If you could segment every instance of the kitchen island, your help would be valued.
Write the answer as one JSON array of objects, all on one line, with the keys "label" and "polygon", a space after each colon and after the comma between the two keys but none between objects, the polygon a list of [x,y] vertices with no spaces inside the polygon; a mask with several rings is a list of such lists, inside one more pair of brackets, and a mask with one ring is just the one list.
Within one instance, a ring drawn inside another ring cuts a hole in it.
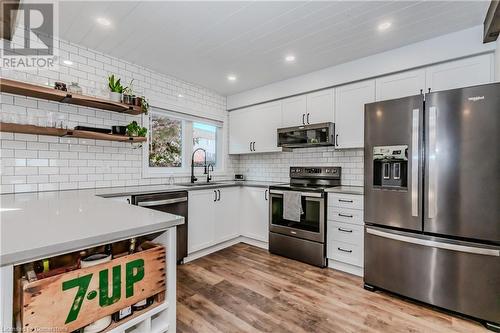
[{"label": "kitchen island", "polygon": [[[30,262],[145,235],[154,235],[154,242],[164,247],[166,254],[165,262],[166,298],[149,311],[145,311],[120,325],[112,324],[111,332],[123,332],[132,327],[139,327],[143,330],[162,332],[171,331],[175,333],[176,293],[176,226],[185,222],[183,217],[138,207],[96,196],[95,190],[77,190],[71,191],[46,192],[0,195],[0,229],[0,300],[1,304],[0,324],[4,331],[16,326],[13,317],[16,298],[14,272],[16,266]],[[151,319],[153,315],[156,319],[155,324]],[[61,317],[67,314],[61,313]]]}]

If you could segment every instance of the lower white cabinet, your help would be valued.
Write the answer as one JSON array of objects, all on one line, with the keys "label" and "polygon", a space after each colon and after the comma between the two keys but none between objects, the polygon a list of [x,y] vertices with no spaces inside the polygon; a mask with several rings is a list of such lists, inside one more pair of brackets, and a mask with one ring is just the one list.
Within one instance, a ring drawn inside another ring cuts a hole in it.
[{"label": "lower white cabinet", "polygon": [[327,228],[327,256],[330,267],[350,273],[359,275],[363,275],[364,245],[363,197],[362,195],[335,193],[328,193]]},{"label": "lower white cabinet", "polygon": [[267,188],[249,187],[243,187],[241,190],[241,211],[240,215],[241,227],[241,235],[253,239],[264,242],[268,242],[269,228],[269,192]]},{"label": "lower white cabinet", "polygon": [[188,217],[189,221],[188,226],[188,254],[192,253],[215,244],[215,213],[216,191],[212,190],[200,190],[198,191],[188,191]]},{"label": "lower white cabinet", "polygon": [[240,187],[229,187],[225,188],[217,189],[217,199],[214,203],[215,209],[215,242],[217,243],[229,240],[239,236],[239,219]]},{"label": "lower white cabinet", "polygon": [[246,187],[224,187],[212,189],[188,191],[188,255],[196,252],[238,237],[240,235],[264,242],[268,242],[269,219],[268,214],[268,188]]}]

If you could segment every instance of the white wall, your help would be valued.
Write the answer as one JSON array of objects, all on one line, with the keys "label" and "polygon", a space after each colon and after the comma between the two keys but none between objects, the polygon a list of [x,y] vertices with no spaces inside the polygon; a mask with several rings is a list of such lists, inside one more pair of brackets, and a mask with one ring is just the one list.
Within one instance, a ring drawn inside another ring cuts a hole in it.
[{"label": "white wall", "polygon": [[[16,134],[0,132],[1,176],[0,193],[71,189],[115,186],[142,185],[167,183],[169,178],[142,178],[142,150],[127,143],[36,135]],[[107,77],[111,73],[117,74],[126,84],[134,77],[134,91],[149,97],[153,105],[215,119],[226,120],[227,116],[225,98],[205,88],[179,80],[92,50],[64,41],[59,41],[59,55],[61,59],[70,59],[75,63],[71,66],[61,65],[55,70],[40,70],[29,72],[2,70],[2,77],[51,86],[57,81],[69,82],[74,81],[79,83],[85,94],[97,95],[106,90]],[[109,127],[113,125],[125,125],[134,120],[141,121],[141,116],[131,116],[112,112],[1,93],[0,102],[2,117],[7,114],[15,115],[19,123],[21,117],[43,116],[50,112],[56,115],[65,115],[68,120],[68,127],[72,128],[77,125],[101,127]],[[230,158],[225,154],[228,175],[234,174],[231,163],[238,160],[238,156]],[[184,98],[179,98],[177,94],[183,94]],[[185,181],[185,177],[177,180]]]},{"label": "white wall", "polygon": [[261,87],[227,97],[227,106],[229,110],[240,107],[304,92],[368,78],[427,65],[440,62],[487,52],[492,52],[495,48],[495,43],[482,44],[483,26],[478,26],[468,29],[438,37],[346,63]]}]

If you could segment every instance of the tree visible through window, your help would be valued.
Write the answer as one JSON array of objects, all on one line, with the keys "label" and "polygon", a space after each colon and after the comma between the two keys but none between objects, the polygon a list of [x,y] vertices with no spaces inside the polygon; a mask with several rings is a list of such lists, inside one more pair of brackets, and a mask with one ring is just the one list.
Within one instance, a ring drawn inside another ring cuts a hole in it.
[{"label": "tree visible through window", "polygon": [[[214,166],[216,165],[217,157],[217,127],[212,125],[197,122],[193,122],[193,151],[199,148],[203,148],[206,152],[207,164],[211,164]],[[194,157],[195,166],[204,166],[204,155],[202,151],[197,151]]]},{"label": "tree visible through window", "polygon": [[151,116],[151,123],[150,127],[151,133],[151,139],[149,153],[149,167],[182,167],[182,121],[165,116],[152,113]]}]

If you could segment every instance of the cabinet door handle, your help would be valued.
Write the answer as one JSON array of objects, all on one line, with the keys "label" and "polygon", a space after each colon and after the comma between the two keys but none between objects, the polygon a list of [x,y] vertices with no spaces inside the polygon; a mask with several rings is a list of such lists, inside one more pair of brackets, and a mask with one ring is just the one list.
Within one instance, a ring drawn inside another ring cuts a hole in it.
[{"label": "cabinet door handle", "polygon": [[338,216],[343,217],[349,218],[353,218],[353,215],[350,215],[338,213]]},{"label": "cabinet door handle", "polygon": [[217,190],[218,194],[218,200],[216,201],[220,201],[221,197],[220,190]]},{"label": "cabinet door handle", "polygon": [[128,198],[126,199],[128,204],[130,204],[131,203],[130,198]]},{"label": "cabinet door handle", "polygon": [[250,141],[249,146],[250,151],[252,151],[252,141],[251,143]]},{"label": "cabinet door handle", "polygon": [[217,192],[218,191],[214,190],[215,197],[214,202],[218,201],[217,200]]},{"label": "cabinet door handle", "polygon": [[310,125],[309,119],[310,113],[307,113],[306,121],[308,125],[309,123]]},{"label": "cabinet door handle", "polygon": [[302,117],[302,122],[304,126],[305,124],[305,114],[303,114]]},{"label": "cabinet door handle", "polygon": [[339,202],[349,203],[353,203],[353,200],[338,199]]},{"label": "cabinet door handle", "polygon": [[339,227],[338,230],[342,232],[350,233],[354,232],[352,230],[344,229]]},{"label": "cabinet door handle", "polygon": [[255,146],[255,142],[253,142],[253,151],[255,152],[256,151]]},{"label": "cabinet door handle", "polygon": [[265,199],[267,202],[268,198],[268,191],[266,188],[265,193]]},{"label": "cabinet door handle", "polygon": [[344,252],[348,253],[352,253],[352,250],[346,250],[339,247],[338,246],[338,250]]},{"label": "cabinet door handle", "polygon": [[335,145],[338,146],[338,139],[339,135],[337,134],[336,133],[335,140]]}]

